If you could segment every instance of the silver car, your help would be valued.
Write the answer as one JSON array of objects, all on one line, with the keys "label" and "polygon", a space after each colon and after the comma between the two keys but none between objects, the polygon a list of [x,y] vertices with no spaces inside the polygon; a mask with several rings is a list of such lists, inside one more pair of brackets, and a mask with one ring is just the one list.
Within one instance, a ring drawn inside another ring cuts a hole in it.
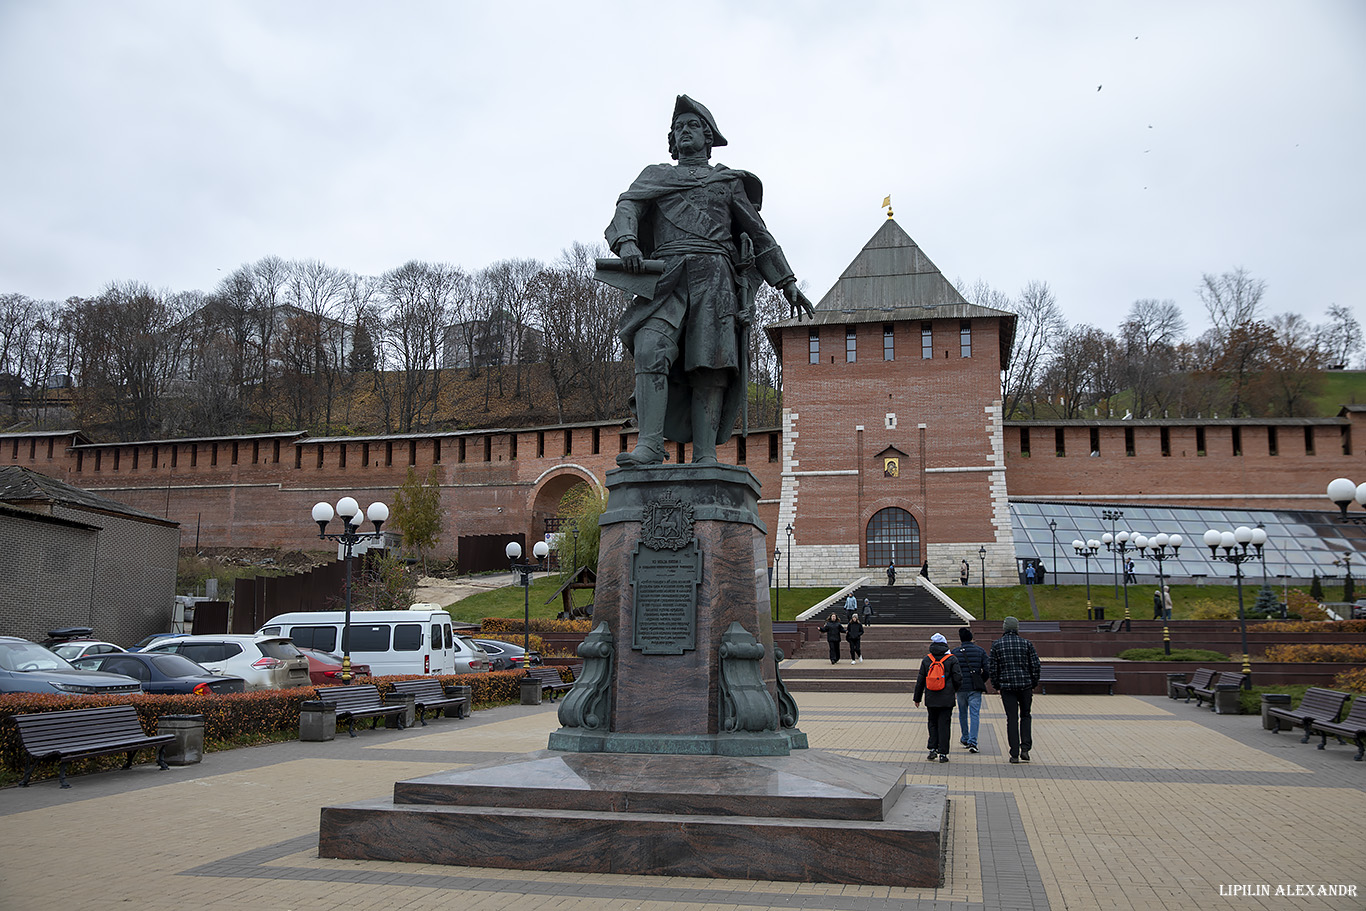
[{"label": "silver car", "polygon": [[479,673],[491,670],[493,662],[488,654],[470,638],[466,636],[456,635],[454,641],[456,648],[453,673]]},{"label": "silver car", "polygon": [[0,693],[134,694],[141,691],[140,682],[136,679],[118,674],[76,669],[62,657],[35,643],[20,638],[0,636]]},{"label": "silver car", "polygon": [[241,677],[245,680],[247,690],[310,686],[308,659],[297,649],[289,638],[276,636],[223,634],[219,635],[188,635],[159,640],[143,650],[149,653],[167,653],[180,654],[213,672]]}]

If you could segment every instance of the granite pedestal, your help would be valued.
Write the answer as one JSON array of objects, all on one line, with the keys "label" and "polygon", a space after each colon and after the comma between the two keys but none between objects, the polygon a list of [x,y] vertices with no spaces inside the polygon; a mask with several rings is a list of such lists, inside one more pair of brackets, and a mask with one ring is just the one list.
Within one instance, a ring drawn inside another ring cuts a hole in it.
[{"label": "granite pedestal", "polygon": [[622,468],[608,473],[609,501],[603,516],[593,631],[579,649],[584,671],[559,706],[560,729],[551,734],[547,751],[396,783],[393,798],[322,809],[319,851],[325,857],[549,870],[933,887],[941,882],[947,800],[945,787],[906,787],[904,768],[811,750],[797,724],[798,708],[781,683],[769,612],[765,529],[758,516],[759,484],[743,467],[711,464]]}]

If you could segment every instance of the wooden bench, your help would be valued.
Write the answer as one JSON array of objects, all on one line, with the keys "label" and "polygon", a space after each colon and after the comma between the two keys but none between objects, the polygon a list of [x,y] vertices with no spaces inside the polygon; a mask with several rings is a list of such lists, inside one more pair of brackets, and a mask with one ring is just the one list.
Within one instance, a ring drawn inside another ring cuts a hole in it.
[{"label": "wooden bench", "polygon": [[1046,694],[1048,684],[1102,684],[1107,686],[1108,693],[1112,695],[1116,680],[1114,667],[1107,665],[1060,665],[1044,661],[1041,665],[1040,685],[1042,693]]},{"label": "wooden bench", "polygon": [[1341,744],[1344,737],[1351,738],[1357,746],[1357,752],[1353,759],[1360,762],[1366,754],[1366,695],[1357,695],[1353,700],[1347,717],[1341,722],[1311,720],[1310,729],[1313,733],[1321,735],[1321,742],[1316,749],[1322,750],[1326,748],[1327,736],[1334,735]]},{"label": "wooden bench", "polygon": [[318,687],[317,692],[320,700],[335,707],[337,721],[347,720],[350,737],[355,737],[354,724],[356,719],[372,718],[371,730],[375,729],[380,719],[391,716],[396,717],[399,730],[404,728],[405,704],[384,704],[375,685],[356,685],[329,687]]},{"label": "wooden bench", "polygon": [[[559,668],[555,666],[539,666],[526,669],[528,678],[540,681],[543,694],[548,693],[553,702],[559,692],[568,690],[574,686],[572,682],[564,682],[559,673]],[[571,677],[576,677],[576,668],[571,666]],[[583,665],[578,665],[579,669]]]},{"label": "wooden bench", "polygon": [[162,771],[169,768],[163,757],[165,746],[175,741],[175,734],[149,736],[145,734],[136,710],[130,703],[117,705],[13,716],[23,748],[31,758],[20,785],[27,787],[31,776],[40,761],[51,759],[58,762],[60,788],[69,788],[66,778],[66,767],[74,760],[124,752],[128,754],[123,769],[130,769],[135,752],[146,747],[157,747],[156,760]]},{"label": "wooden bench", "polygon": [[1305,734],[1300,743],[1309,743],[1311,727],[1318,723],[1337,723],[1350,694],[1321,688],[1312,687],[1307,689],[1303,698],[1298,706],[1294,708],[1273,707],[1268,709],[1268,715],[1274,722],[1273,733],[1280,733],[1282,719],[1289,721],[1291,729],[1297,726],[1304,726]]},{"label": "wooden bench", "polygon": [[454,695],[447,692],[439,680],[432,678],[398,681],[393,684],[394,692],[401,695],[411,695],[415,697],[415,708],[418,719],[422,726],[426,726],[425,715],[426,710],[431,709],[437,718],[442,710],[453,707],[457,709],[456,717],[465,718],[469,716],[470,704],[466,694]]},{"label": "wooden bench", "polygon": [[1169,679],[1168,697],[1172,699],[1180,698],[1184,695],[1187,703],[1193,696],[1191,691],[1193,687],[1199,687],[1203,689],[1210,687],[1217,671],[1207,668],[1199,668],[1194,673],[1190,681],[1186,682],[1181,682]]},{"label": "wooden bench", "polygon": [[1107,623],[1101,623],[1096,626],[1096,632],[1110,632],[1112,633],[1122,631],[1124,620],[1120,618]]},{"label": "wooden bench", "polygon": [[1061,632],[1060,622],[1056,621],[1020,621],[1018,630],[1019,634],[1032,633]]},{"label": "wooden bench", "polygon": [[1219,685],[1232,685],[1241,687],[1244,681],[1244,675],[1240,672],[1218,672],[1212,681],[1202,686],[1197,686],[1193,683],[1188,689],[1197,701],[1197,706],[1202,708],[1204,699],[1208,698],[1211,703],[1211,710],[1215,709],[1214,698]]}]

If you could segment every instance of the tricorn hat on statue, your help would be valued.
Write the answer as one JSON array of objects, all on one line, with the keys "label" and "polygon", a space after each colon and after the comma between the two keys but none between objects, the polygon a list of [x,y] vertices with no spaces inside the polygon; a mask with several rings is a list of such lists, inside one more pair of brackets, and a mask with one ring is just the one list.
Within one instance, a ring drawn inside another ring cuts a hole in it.
[{"label": "tricorn hat on statue", "polygon": [[675,107],[671,121],[676,120],[680,114],[689,112],[700,116],[713,135],[712,147],[718,147],[728,145],[727,141],[719,131],[712,115],[706,107],[685,95],[677,95]]}]

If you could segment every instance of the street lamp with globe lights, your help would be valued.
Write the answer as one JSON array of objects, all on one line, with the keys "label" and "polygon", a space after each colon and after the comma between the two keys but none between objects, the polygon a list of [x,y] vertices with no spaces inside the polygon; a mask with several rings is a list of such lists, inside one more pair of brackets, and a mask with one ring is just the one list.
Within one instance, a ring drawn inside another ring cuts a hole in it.
[{"label": "street lamp with globe lights", "polygon": [[1058,589],[1058,574],[1057,570],[1058,566],[1057,555],[1057,538],[1056,533],[1057,523],[1055,519],[1050,519],[1048,523],[1052,538],[1052,565],[1054,581],[1054,589]]},{"label": "street lamp with globe lights", "polygon": [[1087,619],[1093,619],[1093,610],[1089,585],[1089,560],[1098,553],[1100,542],[1093,539],[1085,540],[1077,539],[1072,542],[1074,550],[1078,556],[1083,556],[1085,563],[1086,597]]},{"label": "street lamp with globe lights", "polygon": [[983,620],[987,618],[986,596],[985,573],[985,560],[987,553],[984,546],[980,546],[978,553],[981,566],[981,578],[982,600]]},{"label": "street lamp with globe lights", "polygon": [[[1246,637],[1246,623],[1242,585],[1242,564],[1250,560],[1259,559],[1267,539],[1265,529],[1240,526],[1233,531],[1206,530],[1202,539],[1210,549],[1212,559],[1223,561],[1235,566],[1235,575],[1238,597],[1243,662],[1244,688],[1250,690],[1252,672]],[[1255,549],[1251,554],[1248,549],[1250,545]],[[1225,552],[1221,555],[1217,552],[1221,549]]]},{"label": "street lamp with globe lights", "polygon": [[1366,515],[1348,515],[1348,508],[1354,500],[1366,509],[1366,482],[1358,485],[1349,479],[1340,477],[1330,482],[1327,487],[1327,497],[1340,509],[1340,521],[1357,524],[1366,524]]},{"label": "street lamp with globe lights", "polygon": [[787,555],[788,560],[787,577],[787,587],[790,592],[791,589],[791,580],[790,576],[791,572],[792,554],[792,536],[794,532],[794,526],[790,523],[786,526],[787,544],[788,542]]},{"label": "street lamp with globe lights", "polygon": [[[345,583],[344,596],[345,610],[342,643],[342,678],[344,686],[351,683],[350,630],[352,603],[352,582],[351,559],[356,545],[373,541],[383,543],[382,524],[389,519],[389,508],[382,502],[373,502],[362,518],[358,501],[348,496],[339,500],[335,509],[327,502],[318,502],[312,509],[312,519],[319,525],[319,539],[337,541],[342,547],[345,566]],[[343,531],[339,533],[328,533],[326,528],[335,516],[343,519]],[[374,524],[374,532],[364,532],[359,530],[366,517]]]},{"label": "street lamp with globe lights", "polygon": [[775,594],[775,605],[772,619],[776,622],[780,616],[780,607],[781,587],[778,583],[778,578],[781,568],[782,552],[781,548],[775,548],[774,557],[774,572],[773,587]]},{"label": "street lamp with globe lights", "polygon": [[1156,561],[1158,565],[1159,585],[1157,596],[1162,606],[1161,611],[1163,630],[1164,654],[1170,655],[1170,627],[1171,613],[1167,606],[1165,575],[1164,565],[1166,560],[1178,557],[1180,548],[1184,541],[1180,534],[1159,533],[1150,538],[1142,535],[1133,536],[1132,541],[1142,557]]},{"label": "street lamp with globe lights", "polygon": [[529,655],[529,589],[533,573],[549,553],[549,546],[544,540],[540,540],[531,548],[537,563],[521,564],[516,561],[523,555],[521,545],[515,541],[507,543],[505,553],[509,560],[511,570],[520,574],[518,582],[524,589],[524,651]]},{"label": "street lamp with globe lights", "polygon": [[1127,593],[1128,578],[1127,561],[1127,554],[1134,548],[1130,543],[1132,537],[1129,531],[1123,530],[1114,535],[1107,533],[1103,535],[1101,539],[1107,550],[1112,550],[1117,553],[1119,562],[1123,569],[1124,626],[1125,631],[1131,630],[1131,618],[1129,601]]},{"label": "street lamp with globe lights", "polygon": [[[1102,542],[1106,544],[1107,550],[1110,550],[1110,545],[1116,534],[1117,522],[1124,517],[1124,511],[1117,509],[1103,509],[1101,514],[1103,519],[1111,523],[1111,531],[1102,536]],[[1114,575],[1115,585],[1115,596],[1118,597],[1120,593],[1120,581],[1118,572],[1119,564],[1119,557],[1117,553],[1114,559],[1115,569]]]}]

